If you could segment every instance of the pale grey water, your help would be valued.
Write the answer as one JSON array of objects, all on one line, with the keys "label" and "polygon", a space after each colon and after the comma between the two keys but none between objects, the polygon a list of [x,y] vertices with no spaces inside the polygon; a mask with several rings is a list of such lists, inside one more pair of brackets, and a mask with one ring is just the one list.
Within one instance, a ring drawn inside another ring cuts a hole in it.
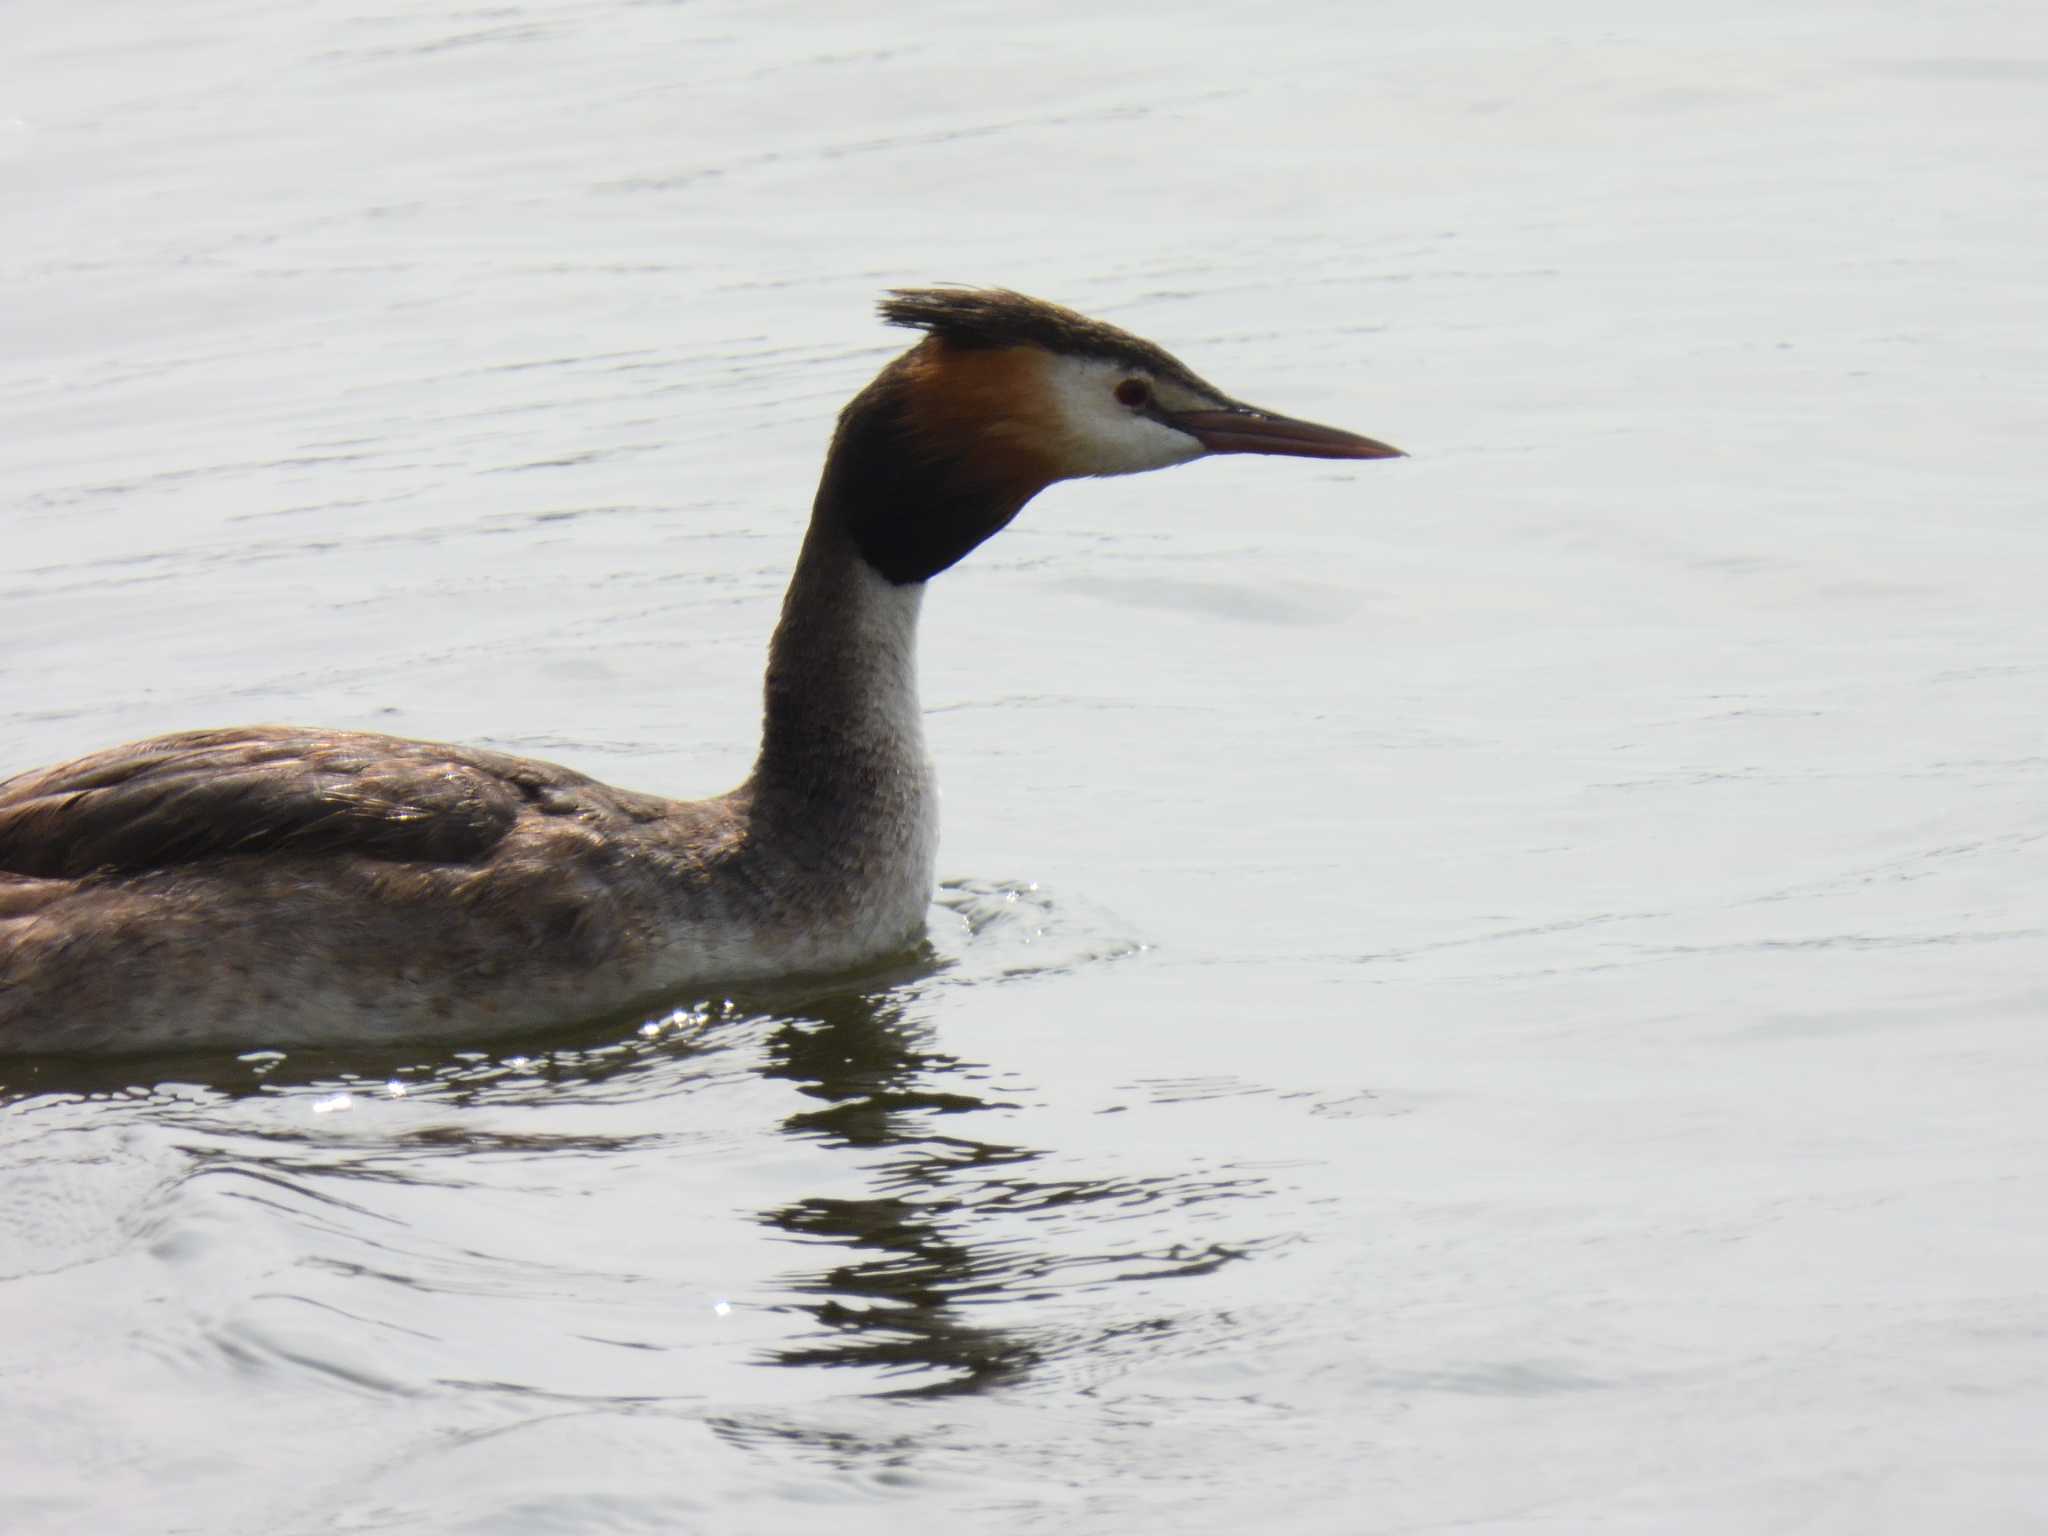
[{"label": "pale grey water", "polygon": [[2041,458],[2048,24],[2034,7],[1777,6],[1181,6],[1152,17],[1081,6],[124,4],[15,3],[0,132],[8,215],[0,305],[0,773],[162,729],[281,718],[491,743],[678,795],[726,788],[750,757],[759,660],[833,410],[900,343],[868,314],[882,286],[939,279],[1008,283],[1127,323],[1247,398],[1404,444],[1401,465],[1229,463],[1056,491],[932,592],[922,654],[948,816],[931,967],[862,989],[720,1001],[644,1033],[620,1024],[494,1052],[0,1067],[0,1528],[13,1532],[885,1531],[930,1516],[970,1530],[2029,1531],[2048,1521],[2048,1043],[2048,634]]}]

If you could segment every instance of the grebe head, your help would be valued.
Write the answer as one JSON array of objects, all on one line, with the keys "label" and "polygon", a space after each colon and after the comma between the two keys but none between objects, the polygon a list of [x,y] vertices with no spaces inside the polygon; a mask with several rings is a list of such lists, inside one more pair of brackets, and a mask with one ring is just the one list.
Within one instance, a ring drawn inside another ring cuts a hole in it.
[{"label": "grebe head", "polygon": [[879,306],[885,321],[926,332],[921,341],[887,368],[845,411],[825,487],[867,559],[893,582],[921,581],[950,565],[1011,520],[1030,497],[1059,479],[1142,473],[1225,452],[1339,459],[1399,458],[1400,450],[1356,434],[1265,412],[1227,396],[1154,343],[1056,305],[1005,290],[935,288],[894,290]]}]

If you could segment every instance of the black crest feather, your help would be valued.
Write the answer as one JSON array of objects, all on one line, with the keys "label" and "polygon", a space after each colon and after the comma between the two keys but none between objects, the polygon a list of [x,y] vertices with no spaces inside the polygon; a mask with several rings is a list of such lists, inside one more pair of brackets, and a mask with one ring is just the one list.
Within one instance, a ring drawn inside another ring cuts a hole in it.
[{"label": "black crest feather", "polygon": [[1162,348],[1120,329],[1052,303],[1008,290],[946,287],[892,290],[879,304],[880,315],[888,323],[924,331],[953,345],[972,348],[1035,346],[1057,354],[1104,358],[1161,376],[1174,377],[1211,393],[1216,392]]}]

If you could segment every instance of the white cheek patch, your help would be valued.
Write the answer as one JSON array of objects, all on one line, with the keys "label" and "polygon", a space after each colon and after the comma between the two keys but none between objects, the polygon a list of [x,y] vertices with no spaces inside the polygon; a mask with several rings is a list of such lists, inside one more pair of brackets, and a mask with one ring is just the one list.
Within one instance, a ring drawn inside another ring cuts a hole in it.
[{"label": "white cheek patch", "polygon": [[1141,472],[1182,463],[1202,455],[1199,441],[1117,401],[1114,393],[1119,382],[1137,375],[1128,367],[1107,360],[1053,356],[1046,372],[1046,383],[1060,439],[1055,448],[1065,476],[1108,476]]}]

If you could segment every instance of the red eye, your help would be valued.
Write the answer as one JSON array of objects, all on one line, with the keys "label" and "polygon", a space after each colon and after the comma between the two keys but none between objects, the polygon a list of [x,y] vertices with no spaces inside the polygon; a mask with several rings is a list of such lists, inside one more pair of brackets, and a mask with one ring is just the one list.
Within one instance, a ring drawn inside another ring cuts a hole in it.
[{"label": "red eye", "polygon": [[1119,403],[1132,408],[1139,408],[1149,403],[1152,397],[1150,386],[1141,378],[1128,378],[1119,383],[1114,391],[1115,397]]}]

